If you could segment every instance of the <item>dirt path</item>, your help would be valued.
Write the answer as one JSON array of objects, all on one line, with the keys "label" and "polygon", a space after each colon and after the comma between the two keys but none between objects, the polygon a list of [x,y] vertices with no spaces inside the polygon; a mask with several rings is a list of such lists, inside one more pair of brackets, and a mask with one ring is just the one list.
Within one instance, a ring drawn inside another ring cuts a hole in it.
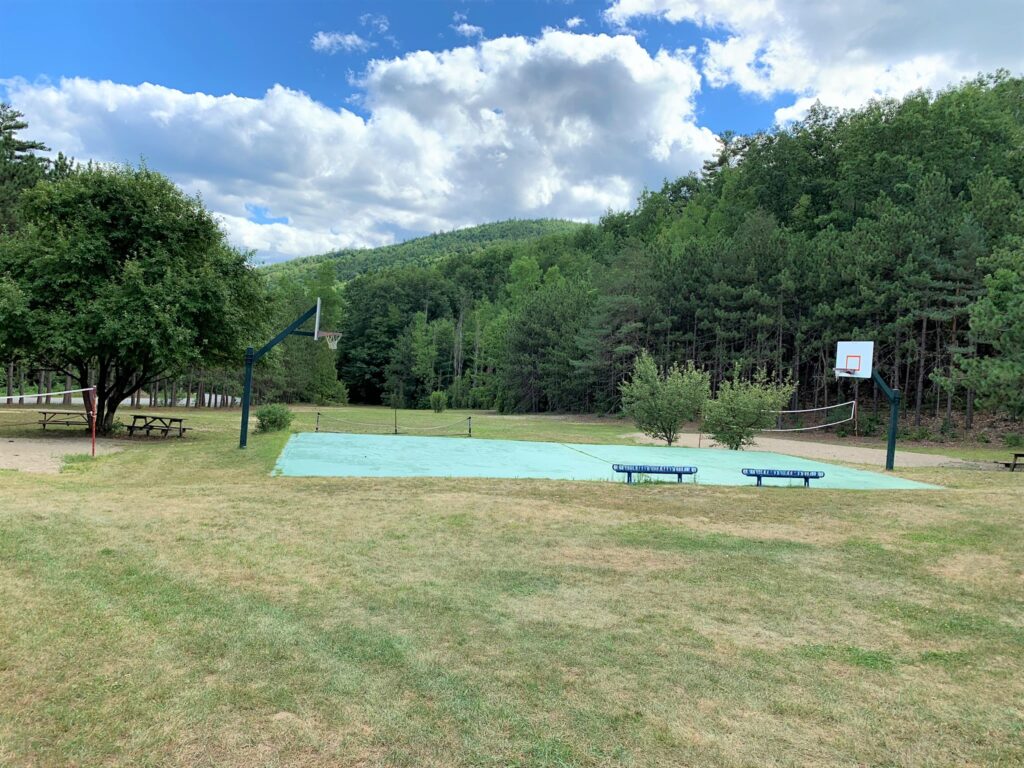
[{"label": "dirt path", "polygon": [[[0,437],[0,469],[11,469],[29,472],[54,473],[59,472],[65,455],[76,454],[88,454],[90,450],[90,439],[86,437],[38,438]],[[104,455],[122,450],[123,446],[111,441],[98,441],[97,446],[97,455]]]},{"label": "dirt path", "polygon": [[[762,436],[747,450],[771,452],[826,461],[838,461],[883,467],[885,463],[886,453],[884,449],[806,441],[791,440]],[[897,468],[945,466],[956,466],[966,464],[962,460],[947,456],[896,450],[895,464]],[[692,447],[717,448],[706,434],[698,443],[698,435],[693,433],[680,434],[678,447]],[[664,441],[656,440],[640,433],[631,433],[625,436],[643,444],[664,445]]]}]

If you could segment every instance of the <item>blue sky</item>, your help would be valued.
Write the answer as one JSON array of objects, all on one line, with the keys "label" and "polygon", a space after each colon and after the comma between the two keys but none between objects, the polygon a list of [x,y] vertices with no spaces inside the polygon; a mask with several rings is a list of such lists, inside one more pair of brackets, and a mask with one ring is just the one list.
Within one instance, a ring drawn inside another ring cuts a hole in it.
[{"label": "blue sky", "polygon": [[[359,110],[358,91],[345,79],[350,72],[358,73],[370,58],[396,56],[408,51],[445,49],[465,44],[468,38],[456,31],[455,13],[466,17],[466,23],[481,27],[488,36],[539,34],[545,27],[562,27],[568,19],[580,18],[579,32],[613,33],[616,29],[601,17],[607,3],[564,0],[456,1],[430,0],[378,2],[280,2],[269,0],[232,0],[228,2],[171,2],[164,0],[128,3],[6,1],[5,16],[25,33],[6,40],[2,61],[25,79],[79,77],[133,84],[151,82],[182,90],[259,97],[276,83],[302,90],[320,102]],[[743,94],[737,86],[706,89],[697,100],[702,122],[714,131],[751,132],[773,126],[774,112],[785,100]],[[703,36],[694,25],[675,25],[653,17],[642,24],[641,44],[649,51],[700,46]],[[326,57],[309,46],[314,33],[324,30],[346,30],[365,39],[372,48],[339,51]],[[59,23],[41,26],[38,19],[46,17]],[[386,19],[387,31],[379,31],[381,19]]]},{"label": "blue sky", "polygon": [[13,102],[31,121],[31,135],[84,160],[147,162],[208,202],[236,243],[271,261],[339,247],[378,245],[422,233],[510,217],[557,216],[587,220],[631,205],[642,188],[699,168],[723,130],[751,132],[799,118],[816,99],[844,108],[922,87],[934,89],[997,66],[1022,71],[1018,0],[979,0],[968,9],[948,0],[864,0],[858,4],[801,0],[499,0],[320,2],[114,2],[5,1],[5,39],[0,54],[0,97]]}]

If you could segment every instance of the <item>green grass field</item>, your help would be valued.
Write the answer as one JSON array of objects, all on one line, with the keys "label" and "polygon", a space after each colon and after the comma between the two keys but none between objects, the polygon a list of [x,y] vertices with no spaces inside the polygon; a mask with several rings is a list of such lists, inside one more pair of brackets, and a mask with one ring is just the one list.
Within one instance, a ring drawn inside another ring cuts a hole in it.
[{"label": "green grass field", "polygon": [[[0,766],[864,766],[1024,765],[1024,474],[919,468],[900,474],[947,487],[944,491],[871,492],[527,481],[273,478],[269,473],[288,434],[252,435],[248,451],[236,450],[238,413],[189,411],[190,438],[133,442],[125,451],[93,461],[72,459],[58,475],[0,472]],[[473,416],[475,436],[616,443],[631,425],[544,417]],[[390,411],[349,408],[344,414],[385,423]],[[451,417],[424,413],[402,418],[426,425]],[[313,410],[305,410],[294,429],[311,427]]]}]

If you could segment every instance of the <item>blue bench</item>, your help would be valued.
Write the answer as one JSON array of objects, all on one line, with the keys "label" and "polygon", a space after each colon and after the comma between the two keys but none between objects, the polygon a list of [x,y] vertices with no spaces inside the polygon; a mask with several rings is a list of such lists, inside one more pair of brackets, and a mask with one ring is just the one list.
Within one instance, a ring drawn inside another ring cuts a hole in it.
[{"label": "blue bench", "polygon": [[804,483],[804,487],[809,487],[811,479],[822,479],[826,474],[822,471],[792,470],[782,469],[761,469],[745,468],[741,470],[743,475],[756,478],[756,485],[761,487],[763,478],[776,478],[803,479]]},{"label": "blue bench", "polygon": [[633,474],[662,474],[671,475],[673,474],[677,476],[677,482],[681,483],[684,475],[696,475],[697,471],[697,467],[689,466],[651,465],[633,465],[613,464],[613,470],[618,473],[625,473],[627,476],[627,484],[633,483]]}]

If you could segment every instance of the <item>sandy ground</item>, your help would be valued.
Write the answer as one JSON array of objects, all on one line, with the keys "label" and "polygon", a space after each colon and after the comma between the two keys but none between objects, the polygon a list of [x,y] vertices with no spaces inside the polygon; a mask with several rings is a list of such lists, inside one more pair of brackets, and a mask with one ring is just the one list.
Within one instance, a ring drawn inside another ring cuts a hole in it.
[{"label": "sandy ground", "polygon": [[[0,437],[0,469],[12,469],[30,472],[53,473],[59,472],[65,455],[74,454],[86,454],[90,452],[90,439],[86,437],[38,438]],[[124,446],[106,440],[97,442],[97,456],[122,450]]]},{"label": "sandy ground", "polygon": [[[838,461],[884,467],[886,455],[885,449],[842,445],[819,442],[791,440],[761,436],[748,450],[771,452],[826,461]],[[897,468],[965,465],[962,460],[948,456],[900,451],[897,445],[895,464]],[[680,435],[678,446],[691,448],[702,447],[707,448],[716,447],[709,436],[704,435],[698,446],[698,434],[687,433]],[[664,441],[654,439],[640,433],[631,433],[625,436],[644,444],[664,445]]]}]

